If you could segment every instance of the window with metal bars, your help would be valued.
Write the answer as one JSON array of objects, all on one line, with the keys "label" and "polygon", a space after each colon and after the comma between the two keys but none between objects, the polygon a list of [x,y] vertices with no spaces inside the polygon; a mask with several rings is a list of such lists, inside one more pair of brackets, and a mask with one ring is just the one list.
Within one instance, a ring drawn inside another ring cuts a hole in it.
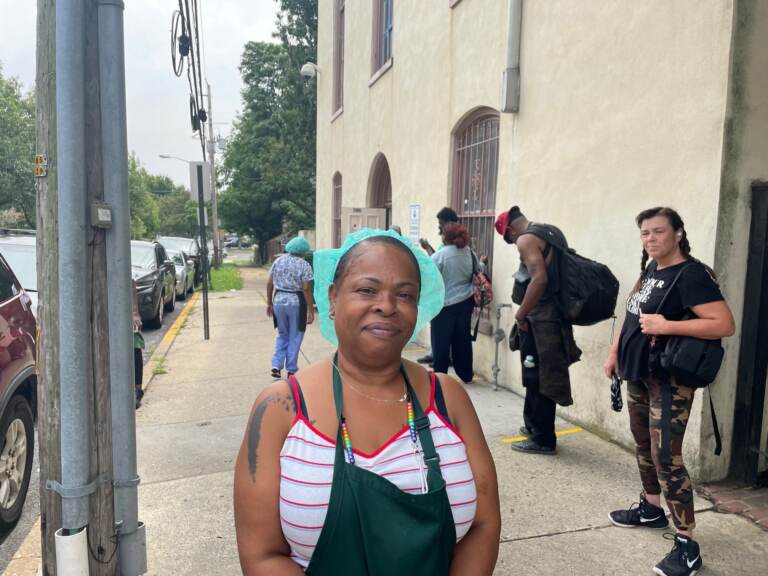
[{"label": "window with metal bars", "polygon": [[342,191],[342,176],[340,173],[336,172],[333,177],[332,219],[332,224],[333,228],[332,232],[333,238],[333,247],[337,248],[341,246],[341,219]]},{"label": "window with metal bars", "polygon": [[461,123],[454,133],[453,154],[453,170],[451,206],[457,212],[460,222],[466,226],[471,238],[471,245],[478,255],[488,257],[487,273],[491,275],[493,256],[493,241],[499,148],[499,114],[494,110],[485,108],[477,111]]},{"label": "window with metal bars", "polygon": [[344,63],[345,19],[345,0],[336,0],[335,24],[334,45],[334,81],[333,104],[333,112],[339,111],[343,105]]}]

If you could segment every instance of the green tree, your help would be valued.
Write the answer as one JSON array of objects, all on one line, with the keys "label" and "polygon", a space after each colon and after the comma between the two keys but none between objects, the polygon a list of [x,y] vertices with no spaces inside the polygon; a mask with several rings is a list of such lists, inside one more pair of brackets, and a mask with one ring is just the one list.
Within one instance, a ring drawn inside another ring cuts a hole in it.
[{"label": "green tree", "polygon": [[34,229],[36,223],[35,212],[36,204],[36,196],[33,172],[35,148],[35,101],[33,93],[24,94],[18,81],[13,78],[4,78],[0,64],[0,210],[21,214],[19,225]]},{"label": "green tree", "polygon": [[149,173],[141,164],[136,155],[132,154],[129,158],[129,186],[131,213],[131,237],[135,239],[152,239],[158,236],[172,236],[193,237],[199,234],[197,215],[197,202],[191,199],[188,189],[175,184],[172,179],[166,176]]},{"label": "green tree", "polygon": [[128,184],[130,200],[131,218],[131,237],[135,239],[152,238],[156,235],[160,220],[160,212],[158,203],[151,191],[151,176],[141,164],[135,154],[131,154],[128,163]]},{"label": "green tree", "polygon": [[316,95],[314,83],[305,81],[298,73],[303,63],[316,60],[317,44],[317,0],[279,0],[279,12],[275,37],[278,43],[250,42],[245,46],[240,65],[244,86],[242,93],[243,111],[236,121],[224,154],[224,164],[221,174],[226,185],[220,197],[220,213],[226,229],[251,234],[263,249],[267,240],[282,232],[283,224],[290,232],[315,226],[315,136]]}]

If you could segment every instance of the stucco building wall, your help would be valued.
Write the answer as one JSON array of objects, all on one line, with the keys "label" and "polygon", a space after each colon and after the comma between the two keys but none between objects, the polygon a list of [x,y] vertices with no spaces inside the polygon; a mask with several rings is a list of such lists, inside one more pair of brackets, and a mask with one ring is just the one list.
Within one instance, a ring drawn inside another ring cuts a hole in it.
[{"label": "stucco building wall", "polygon": [[[742,296],[734,293],[744,272],[744,253],[730,253],[720,238],[731,221],[743,230],[750,215],[740,199],[729,210],[728,223],[717,219],[725,185],[723,166],[735,6],[731,0],[702,3],[695,0],[632,2],[547,0],[523,2],[520,112],[501,115],[496,212],[518,203],[529,218],[559,225],[578,252],[608,264],[622,283],[616,335],[623,316],[623,302],[639,273],[641,246],[633,217],[644,208],[668,204],[681,211],[696,257],[727,268],[724,288],[732,301]],[[451,201],[452,132],[466,115],[480,107],[499,108],[507,29],[507,0],[463,0],[452,9],[442,0],[394,2],[393,65],[371,85],[372,1],[346,1],[344,111],[332,120],[334,0],[320,0],[318,66],[317,247],[332,244],[332,179],[337,170],[342,176],[342,206],[369,206],[369,183],[374,157],[385,154],[392,177],[392,221],[407,230],[409,203],[421,204],[421,235],[438,244],[436,212]],[[626,415],[610,411],[608,384],[600,370],[612,338],[610,321],[594,327],[576,329],[576,339],[585,356],[571,368],[575,403],[562,414],[628,446],[631,442]],[[518,266],[517,251],[495,236],[493,280],[497,302],[510,301],[513,272]],[[686,448],[693,472],[719,475],[722,465],[709,463],[699,446],[702,404],[699,397]],[[502,344],[500,382],[521,393],[519,359]],[[475,370],[490,379],[494,348],[491,338],[480,336],[475,346]],[[746,178],[767,165],[757,152],[754,158],[743,157],[733,175],[741,198]],[[763,136],[743,128],[743,146],[765,151]],[[754,1],[752,13],[762,23],[766,6]],[[502,312],[502,327],[508,330],[513,320],[509,309]],[[754,74],[754,90],[764,90],[765,78]],[[738,346],[731,341],[728,356],[737,356]],[[734,378],[730,358],[724,372]],[[739,235],[735,243],[743,247],[745,239]],[[766,114],[764,107],[749,113]]]}]

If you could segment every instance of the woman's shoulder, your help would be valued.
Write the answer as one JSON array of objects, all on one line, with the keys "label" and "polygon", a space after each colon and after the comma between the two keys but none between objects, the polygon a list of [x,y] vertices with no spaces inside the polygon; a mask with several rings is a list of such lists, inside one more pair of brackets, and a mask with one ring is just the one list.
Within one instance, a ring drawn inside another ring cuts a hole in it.
[{"label": "woman's shoulder", "polygon": [[254,401],[251,413],[252,425],[261,428],[263,424],[277,433],[287,433],[296,416],[296,407],[289,383],[283,380],[279,380],[267,385],[259,394]]},{"label": "woman's shoulder", "polygon": [[439,381],[449,416],[457,430],[461,431],[461,423],[465,418],[466,415],[474,410],[472,402],[466,390],[465,385],[455,378],[447,374],[441,373],[436,373],[434,377]]},{"label": "woman's shoulder", "polygon": [[681,279],[685,282],[691,282],[719,285],[713,270],[706,264],[696,259],[691,259],[686,263],[681,275]]}]

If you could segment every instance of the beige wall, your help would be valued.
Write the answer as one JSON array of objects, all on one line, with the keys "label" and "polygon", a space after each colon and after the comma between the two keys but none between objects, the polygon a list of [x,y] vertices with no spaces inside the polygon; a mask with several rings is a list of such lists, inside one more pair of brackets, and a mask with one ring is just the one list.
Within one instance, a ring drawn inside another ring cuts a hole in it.
[{"label": "beige wall", "polygon": [[[696,255],[708,263],[714,261],[732,28],[732,0],[618,1],[530,0],[524,3],[521,52],[522,82],[519,114],[502,114],[497,212],[519,203],[529,218],[560,225],[577,251],[608,264],[622,281],[622,302],[639,272],[640,246],[633,218],[641,209],[665,203],[680,208]],[[343,206],[365,206],[373,157],[382,151],[389,161],[393,190],[393,221],[406,229],[408,203],[421,203],[421,233],[437,243],[435,212],[449,201],[451,131],[465,114],[480,106],[498,108],[505,60],[507,0],[463,0],[452,10],[444,0],[394,2],[393,66],[370,88],[371,1],[347,2],[344,112],[331,123],[333,0],[321,0],[319,26],[317,232],[318,248],[331,243],[331,181],[337,169],[343,176]],[[626,413],[611,413],[607,384],[600,369],[610,343],[611,325],[607,322],[595,327],[577,329],[577,341],[586,354],[572,370],[575,405],[562,413],[628,445],[630,441]],[[508,301],[518,254],[498,238],[495,245],[494,291],[498,301]],[[520,392],[519,357],[502,348],[500,382]],[[482,337],[475,346],[476,370],[489,378],[494,349],[490,338]],[[503,310],[502,327],[509,328],[513,314]],[[698,448],[698,425],[688,444]]]}]

